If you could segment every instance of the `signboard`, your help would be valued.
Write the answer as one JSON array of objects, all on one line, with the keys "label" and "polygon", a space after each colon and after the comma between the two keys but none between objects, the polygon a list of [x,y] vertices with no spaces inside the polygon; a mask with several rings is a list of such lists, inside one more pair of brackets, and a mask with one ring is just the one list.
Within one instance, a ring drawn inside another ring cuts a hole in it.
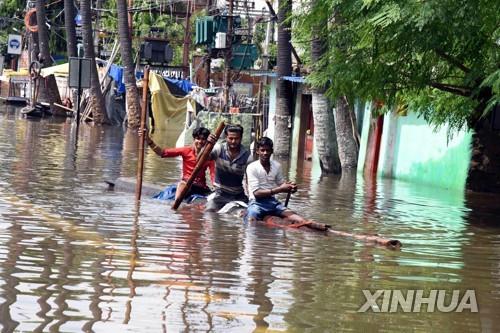
[{"label": "signboard", "polygon": [[[179,66],[150,66],[150,71],[154,72],[164,77],[166,77],[174,79],[186,79],[183,74],[183,67]],[[139,65],[137,69],[139,72],[143,72],[143,65]]]},{"label": "signboard", "polygon": [[90,58],[86,58],[70,57],[69,60],[69,80],[68,84],[70,88],[78,88],[85,89],[90,88],[91,84],[91,65],[92,63]]},{"label": "signboard", "polygon": [[246,83],[236,82],[234,83],[233,84],[233,89],[237,94],[238,95],[243,95],[251,97],[253,94],[253,84],[249,83]]},{"label": "signboard", "polygon": [[8,54],[20,55],[22,50],[22,36],[20,35],[9,34],[8,38],[7,51]]}]

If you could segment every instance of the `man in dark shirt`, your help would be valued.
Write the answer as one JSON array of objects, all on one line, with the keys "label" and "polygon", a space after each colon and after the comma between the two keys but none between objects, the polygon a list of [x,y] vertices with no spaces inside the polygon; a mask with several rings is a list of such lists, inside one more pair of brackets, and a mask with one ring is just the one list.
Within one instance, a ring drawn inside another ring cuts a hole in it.
[{"label": "man in dark shirt", "polygon": [[[215,161],[215,180],[214,185],[216,189],[215,194],[207,203],[206,210],[214,212],[219,210],[226,204],[232,201],[239,201],[248,202],[248,199],[244,192],[243,183],[246,167],[253,159],[249,150],[244,147],[241,143],[244,128],[240,125],[227,125],[224,130],[225,134],[225,143],[216,144],[210,155],[210,159]],[[215,137],[211,134],[208,139],[209,142],[215,143]]]}]

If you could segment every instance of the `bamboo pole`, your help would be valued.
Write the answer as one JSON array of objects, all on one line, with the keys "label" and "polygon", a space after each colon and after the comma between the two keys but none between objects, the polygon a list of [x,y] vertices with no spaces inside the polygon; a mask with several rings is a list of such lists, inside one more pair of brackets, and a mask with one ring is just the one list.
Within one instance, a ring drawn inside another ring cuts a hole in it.
[{"label": "bamboo pole", "polygon": [[[201,155],[198,159],[197,163],[191,175],[187,181],[185,186],[176,198],[174,203],[172,207],[175,211],[178,208],[189,190],[193,182],[197,175],[200,171],[202,167],[208,159],[215,143],[208,142],[205,147]],[[224,129],[225,125],[224,121],[221,121],[218,126],[214,134],[217,140],[221,134]]]},{"label": "bamboo pole", "polygon": [[140,129],[140,133],[144,133],[139,137],[139,152],[137,170],[136,195],[136,199],[138,202],[141,198],[143,173],[144,159],[144,149],[145,137],[144,132],[145,128],[146,118],[148,104],[148,100],[147,96],[148,92],[149,72],[149,65],[144,68],[143,88],[142,105],[141,116]]}]

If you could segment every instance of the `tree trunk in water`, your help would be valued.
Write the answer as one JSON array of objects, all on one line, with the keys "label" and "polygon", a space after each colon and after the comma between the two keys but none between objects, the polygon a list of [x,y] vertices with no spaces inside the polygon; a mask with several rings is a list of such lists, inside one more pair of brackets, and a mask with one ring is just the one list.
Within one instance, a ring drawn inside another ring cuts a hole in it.
[{"label": "tree trunk in water", "polygon": [[127,0],[117,0],[118,31],[120,40],[120,47],[122,62],[124,69],[124,81],[126,89],[126,98],[128,127],[133,128],[138,128],[140,125],[140,113],[141,109],[140,104],[140,97],[136,86],[135,69],[132,53],[132,43],[129,30]]},{"label": "tree trunk in water", "polygon": [[339,155],[341,166],[343,170],[354,169],[357,167],[358,149],[354,135],[350,108],[353,108],[352,103],[349,103],[345,96],[338,99],[335,111],[335,125],[337,137]]},{"label": "tree trunk in water", "polygon": [[77,48],[76,27],[75,21],[76,11],[74,5],[74,1],[70,0],[64,0],[64,5],[65,25],[67,45],[67,54],[68,58],[77,56]]},{"label": "tree trunk in water", "polygon": [[107,117],[105,111],[105,104],[100,85],[98,73],[97,71],[95,57],[93,41],[91,9],[91,0],[82,0],[81,3],[82,27],[82,31],[85,57],[91,59],[91,85],[89,97],[89,102],[91,106],[94,124],[99,125],[106,123]]},{"label": "tree trunk in water", "polygon": [[[323,173],[341,173],[341,166],[338,154],[338,148],[333,111],[328,99],[324,94],[325,88],[312,88],[312,107],[315,130],[314,131],[314,140],[318,153],[320,162],[320,166]],[[313,36],[311,44],[311,57],[313,66],[319,62],[324,52],[325,45],[323,40],[317,36],[320,28],[319,25],[316,29],[316,36]]]},{"label": "tree trunk in water", "polygon": [[470,166],[466,186],[468,190],[484,192],[500,193],[500,144],[500,132],[491,130],[491,125],[489,122],[489,116],[475,126],[475,130],[472,139],[472,150]]},{"label": "tree trunk in water", "polygon": [[282,79],[283,76],[290,76],[292,72],[291,45],[291,23],[285,20],[290,16],[292,7],[291,0],[280,0],[278,14],[278,43],[277,66],[277,73],[278,75],[277,90],[276,115],[275,120],[275,135],[274,154],[280,157],[288,157],[290,152],[291,120],[292,98],[292,86],[290,82]]},{"label": "tree trunk in water", "polygon": [[312,105],[314,124],[314,141],[319,157],[321,169],[323,173],[341,173],[341,164],[339,158],[337,139],[335,128],[335,122],[332,108],[328,99],[320,89],[312,89]]},{"label": "tree trunk in water", "polygon": [[42,67],[49,67],[52,63],[49,47],[49,37],[48,30],[46,24],[46,16],[45,5],[46,1],[40,0],[36,0],[36,14],[38,31],[39,45],[40,50],[41,62]]}]

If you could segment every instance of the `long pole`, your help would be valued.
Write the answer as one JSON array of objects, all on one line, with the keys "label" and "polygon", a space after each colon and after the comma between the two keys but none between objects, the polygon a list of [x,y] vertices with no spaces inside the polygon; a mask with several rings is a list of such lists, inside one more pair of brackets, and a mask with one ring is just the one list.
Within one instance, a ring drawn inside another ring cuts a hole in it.
[{"label": "long pole", "polygon": [[232,56],[232,50],[233,28],[233,0],[228,0],[229,4],[228,16],[227,23],[228,24],[227,31],[227,41],[226,50],[224,54],[224,67],[225,65],[224,74],[224,99],[226,110],[226,112],[229,112],[230,105],[229,96],[230,96],[229,91],[231,83],[230,80],[231,71],[230,67],[230,63]]},{"label": "long pole", "polygon": [[139,143],[139,152],[137,170],[136,195],[136,200],[138,201],[141,199],[142,189],[143,172],[144,160],[144,149],[145,137],[144,132],[146,120],[146,116],[148,104],[148,93],[149,71],[149,66],[145,66],[144,71],[143,85],[142,104],[141,114],[140,129],[140,133],[144,134],[140,136]]},{"label": "long pole", "polygon": [[76,138],[78,141],[78,132],[80,121],[80,114],[81,110],[80,106],[81,102],[81,91],[82,71],[82,58],[78,58],[78,76],[77,95],[77,116],[76,123],[77,129],[76,134],[77,132],[77,138]]},{"label": "long pole", "polygon": [[[177,197],[172,207],[175,211],[179,207],[182,201],[186,195],[199,172],[200,172],[202,167],[208,159],[211,152],[213,148],[214,144],[209,142],[206,145],[200,157],[199,157],[195,167],[190,177],[186,182],[186,184]],[[214,134],[217,140],[219,138],[225,126],[224,121],[221,121],[218,126]]]},{"label": "long pole", "polygon": [[191,2],[188,0],[187,2],[187,6],[185,22],[185,30],[183,46],[183,79],[187,79],[189,76],[189,50],[191,42],[190,20],[191,14]]}]

